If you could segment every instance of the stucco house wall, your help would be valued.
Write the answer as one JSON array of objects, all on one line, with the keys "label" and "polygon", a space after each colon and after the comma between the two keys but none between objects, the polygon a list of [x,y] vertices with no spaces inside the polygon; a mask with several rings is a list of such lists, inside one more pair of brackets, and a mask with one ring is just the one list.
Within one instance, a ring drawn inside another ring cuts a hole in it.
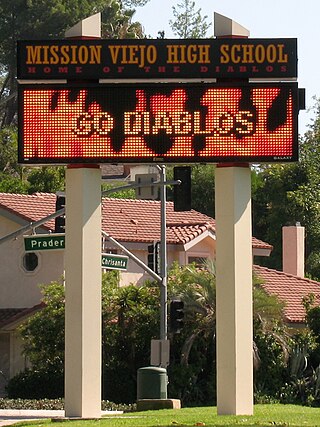
[{"label": "stucco house wall", "polygon": [[[22,235],[15,239],[8,241],[0,245],[1,268],[0,281],[1,296],[0,299],[0,308],[22,308],[31,307],[39,303],[41,298],[41,293],[39,284],[46,284],[52,281],[62,279],[64,268],[63,251],[45,252],[46,251],[37,252],[38,260],[38,265],[34,271],[27,271],[24,265],[24,258],[26,254],[24,247],[24,240]],[[4,236],[20,228],[19,224],[7,218],[0,217],[0,236]],[[38,229],[37,232],[42,231]]]}]

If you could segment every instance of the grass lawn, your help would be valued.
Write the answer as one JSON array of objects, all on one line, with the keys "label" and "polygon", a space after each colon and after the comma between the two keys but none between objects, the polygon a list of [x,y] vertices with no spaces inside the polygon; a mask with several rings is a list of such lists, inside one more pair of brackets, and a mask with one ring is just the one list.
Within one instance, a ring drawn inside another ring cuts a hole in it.
[{"label": "grass lawn", "polygon": [[320,408],[314,408],[292,405],[268,404],[270,405],[255,405],[253,416],[217,416],[217,412],[215,407],[184,408],[180,410],[161,410],[129,413],[117,416],[110,415],[100,420],[87,420],[57,421],[51,422],[50,420],[36,421],[25,423],[19,423],[19,425],[29,425],[43,427],[66,427],[66,423],[73,427],[118,427],[122,426],[143,427],[150,427],[159,426],[163,427],[202,426],[208,427],[221,426],[241,426],[286,427],[320,426]]}]

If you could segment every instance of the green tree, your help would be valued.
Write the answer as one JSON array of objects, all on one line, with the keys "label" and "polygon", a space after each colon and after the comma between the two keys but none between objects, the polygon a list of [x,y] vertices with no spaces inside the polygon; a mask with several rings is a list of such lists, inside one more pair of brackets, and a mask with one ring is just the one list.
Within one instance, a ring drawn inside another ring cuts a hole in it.
[{"label": "green tree", "polygon": [[64,189],[64,167],[54,167],[50,166],[42,167],[23,167],[18,164],[18,158],[17,154],[18,150],[17,134],[17,130],[15,126],[11,125],[0,129],[0,191],[11,193],[27,193],[31,194],[35,192],[55,192]]},{"label": "green tree", "polygon": [[317,368],[320,364],[320,306],[315,303],[315,294],[311,294],[305,298],[304,297],[303,304],[306,311],[306,322],[310,330],[310,334],[311,334],[314,340],[314,346],[310,352],[310,362],[313,368]]},{"label": "green tree", "polygon": [[[128,189],[116,191],[117,187],[119,186],[119,187],[123,185],[123,183],[117,184],[108,184],[104,183],[102,187],[102,191],[106,193],[103,194],[107,197],[115,198],[128,199],[135,199],[135,190],[130,188]],[[111,191],[109,193],[109,190],[113,190]]]},{"label": "green tree", "polygon": [[[171,337],[173,344],[173,362],[169,369],[172,375],[178,378],[172,385],[175,395],[179,396],[184,402],[202,404],[214,404],[216,369],[215,361],[216,307],[215,268],[213,261],[205,262],[205,269],[200,269],[193,265],[181,267],[175,264],[171,270],[168,281],[170,298],[180,297],[185,303],[185,326],[181,334]],[[255,373],[256,390],[276,394],[285,378],[290,349],[290,345],[286,331],[282,321],[283,317],[283,305],[276,296],[271,296],[266,293],[261,285],[261,280],[254,275],[253,280],[253,302],[254,344],[253,349]],[[207,396],[211,396],[209,401]]]},{"label": "green tree", "polygon": [[65,186],[65,168],[60,166],[61,167],[53,166],[42,166],[44,167],[30,168],[28,172],[27,178],[29,185],[28,191],[30,195],[36,192],[44,192],[53,193],[64,190]]},{"label": "green tree", "polygon": [[320,402],[320,334],[320,313],[319,306],[315,306],[315,294],[310,294],[303,299],[303,305],[306,311],[306,322],[307,328],[300,332],[295,334],[291,337],[291,350],[289,355],[288,366],[286,372],[286,380],[279,393],[280,401],[284,403],[300,403],[311,406],[319,406]]},{"label": "green tree", "polygon": [[130,8],[135,7],[141,7],[148,3],[149,0],[123,0],[122,2],[123,6]]},{"label": "green tree", "polygon": [[211,25],[207,21],[208,16],[202,16],[201,12],[201,8],[197,10],[195,8],[195,2],[192,0],[182,0],[177,5],[172,7],[173,15],[175,19],[173,20],[169,20],[170,27],[175,35],[180,38],[196,39],[206,37],[207,32]]},{"label": "green tree", "polygon": [[318,100],[316,105],[317,111],[316,118],[308,131],[300,141],[300,157],[299,162],[292,164],[281,164],[267,165],[258,170],[257,184],[253,190],[253,235],[268,242],[274,247],[270,258],[260,261],[273,268],[281,269],[282,259],[281,252],[282,244],[281,240],[282,236],[281,230],[284,225],[294,225],[298,222],[306,228],[306,273],[314,278],[320,278],[319,256],[320,250],[320,176],[318,172],[318,167],[320,159],[319,139],[320,131],[320,105]]},{"label": "green tree", "polygon": [[0,192],[31,193],[38,191],[53,192],[64,189],[64,169],[51,167],[23,168],[17,164],[17,132],[16,123],[17,101],[16,64],[16,41],[22,39],[46,39],[63,37],[66,30],[81,20],[100,11],[102,15],[102,38],[120,38],[129,37],[139,38],[144,36],[141,25],[133,21],[134,7],[144,5],[148,0],[96,0],[92,1],[84,0],[53,0],[49,2],[42,0],[15,0],[11,2],[0,0],[0,70],[1,74],[0,85]]},{"label": "green tree", "polygon": [[[159,329],[159,289],[151,286],[132,286],[122,287],[118,286],[119,277],[117,272],[110,271],[102,275],[102,328],[103,374],[104,381],[103,388],[103,397],[114,402],[134,402],[136,397],[136,382],[137,368],[150,364],[150,339],[157,337]],[[9,396],[26,398],[63,397],[64,345],[64,284],[56,282],[47,285],[41,286],[43,295],[43,308],[33,316],[22,326],[20,330],[24,345],[24,353],[32,364],[32,369],[20,374],[10,381],[7,389]],[[42,386],[45,377],[45,384],[51,383],[50,387],[46,388]],[[122,383],[126,383],[125,389]]]},{"label": "green tree", "polygon": [[17,143],[17,132],[15,126],[8,126],[0,130],[0,192],[19,193],[27,193],[28,187],[27,181],[23,179],[22,167],[18,164],[17,157],[18,144]]},{"label": "green tree", "polygon": [[103,37],[121,38],[128,37],[143,37],[141,24],[132,22],[134,10],[127,8],[137,0],[123,2],[119,0],[53,0],[49,2],[44,0],[14,0],[10,2],[6,0],[0,0],[0,70],[2,75],[0,93],[0,128],[15,123],[17,108],[16,56],[16,44],[17,40],[62,38],[66,30],[85,18],[98,12],[102,13],[102,31]]},{"label": "green tree", "polygon": [[17,130],[15,126],[9,126],[0,130],[0,171],[20,178],[22,172],[22,168],[18,164],[17,153],[18,149],[17,134]]},{"label": "green tree", "polygon": [[[108,296],[104,303],[103,326],[103,395],[105,399],[118,403],[133,403],[136,398],[136,380],[138,368],[150,365],[150,347],[151,339],[158,337],[159,329],[159,288],[147,285],[137,287],[133,285],[120,288],[114,288],[112,292],[107,292]],[[126,384],[125,391],[122,384]]]},{"label": "green tree", "polygon": [[34,315],[22,326],[20,331],[24,344],[24,353],[35,368],[37,370],[52,368],[56,371],[62,372],[64,364],[64,285],[60,282],[52,282],[50,285],[41,285],[43,308]]},{"label": "green tree", "polygon": [[281,270],[282,259],[281,255],[282,243],[282,234],[281,230],[283,225],[294,225],[299,221],[304,225],[306,224],[303,210],[298,210],[295,202],[292,196],[300,187],[306,183],[306,171],[299,163],[287,165],[279,164],[269,165],[260,171],[260,185],[253,193],[253,235],[268,242],[273,245],[273,250],[270,257],[264,261],[266,265]]},{"label": "green tree", "polygon": [[[194,209],[209,216],[214,217],[215,208],[214,191],[214,181],[215,165],[201,165],[196,164],[191,166],[191,203],[192,209]],[[167,180],[173,180],[173,167],[167,166]],[[173,200],[173,187],[167,187],[167,192],[168,200]]]},{"label": "green tree", "polygon": [[254,336],[254,383],[256,398],[260,399],[262,395],[264,399],[269,396],[273,398],[278,398],[278,393],[286,378],[287,374],[287,369],[291,348],[291,341],[288,333],[283,321],[283,314],[284,304],[280,301],[276,295],[268,295],[263,288],[263,283],[260,278],[254,275],[253,280],[254,287],[253,292],[253,314]]},{"label": "green tree", "polygon": [[200,334],[210,335],[215,334],[215,324],[216,316],[215,303],[216,295],[214,265],[212,261],[207,261],[205,269],[199,269],[193,264],[182,268],[175,262],[170,270],[168,279],[169,293],[169,299],[181,298],[185,304],[187,317],[196,318],[198,322],[197,327],[192,329],[191,333],[186,340],[182,348],[181,355],[181,364],[187,364],[192,346],[196,338]]},{"label": "green tree", "polygon": [[198,211],[214,218],[215,214],[215,201],[214,197],[215,191],[214,177],[215,171],[215,165],[193,165],[191,174],[192,182],[192,208]]},{"label": "green tree", "polygon": [[138,22],[132,21],[135,10],[131,7],[142,6],[150,0],[129,0],[125,1],[115,0],[109,0],[109,4],[105,5],[102,14],[102,38],[143,38],[144,36],[142,25]]},{"label": "green tree", "polygon": [[24,182],[18,177],[13,176],[6,173],[0,172],[0,192],[10,193],[21,194],[27,194],[28,190],[28,183]]},{"label": "green tree", "polygon": [[[159,310],[160,298],[158,285],[150,283],[140,286],[119,287],[117,273],[111,272],[103,275],[102,289],[103,373],[103,397],[114,402],[131,403],[136,399],[136,380],[138,368],[150,365],[150,340],[159,336]],[[215,403],[215,321],[216,323],[214,266],[211,262],[206,269],[200,269],[192,265],[180,267],[176,263],[170,271],[168,282],[168,291],[169,299],[180,297],[185,301],[185,325],[180,334],[170,335],[171,347],[170,365],[168,371],[170,380],[168,393],[183,400],[184,405],[211,404]],[[28,320],[21,330],[26,355],[32,362],[33,368],[10,381],[8,388],[11,397],[28,397],[49,397],[41,386],[44,377],[51,378],[50,396],[63,396],[64,335],[64,286],[60,283],[53,283],[43,288],[45,308]],[[268,385],[270,391],[275,379],[274,374],[281,371],[285,363],[281,341],[282,331],[274,319],[281,317],[281,307],[276,300],[264,293],[256,284],[254,290],[255,335],[259,344],[260,368],[258,372],[261,384],[266,372],[271,373]]]}]

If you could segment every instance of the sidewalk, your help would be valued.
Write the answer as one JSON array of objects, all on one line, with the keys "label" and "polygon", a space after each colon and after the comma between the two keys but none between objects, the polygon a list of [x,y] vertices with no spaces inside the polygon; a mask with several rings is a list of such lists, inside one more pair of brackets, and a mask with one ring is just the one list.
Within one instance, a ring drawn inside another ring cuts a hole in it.
[{"label": "sidewalk", "polygon": [[[0,427],[11,425],[22,421],[29,420],[33,420],[49,418],[65,418],[65,410],[20,410],[2,409],[0,412]],[[122,411],[101,411],[101,416],[107,415],[118,414],[122,413]]]},{"label": "sidewalk", "polygon": [[0,412],[0,427],[7,426],[19,422],[26,420],[31,420],[47,418],[55,418],[59,417],[63,418],[65,414],[64,415],[64,410],[20,410],[2,409]]}]

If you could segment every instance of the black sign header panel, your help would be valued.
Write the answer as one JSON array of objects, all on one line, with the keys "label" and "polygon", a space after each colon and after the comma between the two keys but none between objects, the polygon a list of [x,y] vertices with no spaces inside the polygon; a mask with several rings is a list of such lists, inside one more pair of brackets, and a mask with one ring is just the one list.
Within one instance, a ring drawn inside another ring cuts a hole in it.
[{"label": "black sign header panel", "polygon": [[92,80],[105,79],[191,79],[230,78],[262,78],[295,79],[297,75],[297,40],[293,38],[283,39],[235,39],[226,38],[222,39],[171,39],[83,40],[18,41],[18,79],[25,80],[59,79],[78,80],[88,79]]}]

